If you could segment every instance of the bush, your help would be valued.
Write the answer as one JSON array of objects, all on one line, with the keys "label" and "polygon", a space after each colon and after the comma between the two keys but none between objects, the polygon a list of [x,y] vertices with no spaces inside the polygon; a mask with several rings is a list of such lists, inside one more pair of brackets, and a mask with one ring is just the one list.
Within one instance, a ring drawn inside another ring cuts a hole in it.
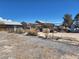
[{"label": "bush", "polygon": [[27,35],[32,36],[37,36],[37,31],[34,29],[30,29],[32,30],[29,30]]}]

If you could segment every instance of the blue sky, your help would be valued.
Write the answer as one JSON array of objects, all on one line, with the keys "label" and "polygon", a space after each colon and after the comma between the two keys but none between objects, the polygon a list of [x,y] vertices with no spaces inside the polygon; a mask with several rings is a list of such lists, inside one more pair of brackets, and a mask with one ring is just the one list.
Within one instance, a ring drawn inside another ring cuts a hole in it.
[{"label": "blue sky", "polygon": [[13,19],[15,21],[19,21],[20,22],[24,21],[29,22],[34,22],[36,20],[40,20],[53,23],[61,23],[63,20],[62,16],[63,18],[64,14],[68,13],[71,14],[72,14],[73,18],[78,12],[79,14],[79,0],[0,0],[0,17],[6,18],[9,19]]}]

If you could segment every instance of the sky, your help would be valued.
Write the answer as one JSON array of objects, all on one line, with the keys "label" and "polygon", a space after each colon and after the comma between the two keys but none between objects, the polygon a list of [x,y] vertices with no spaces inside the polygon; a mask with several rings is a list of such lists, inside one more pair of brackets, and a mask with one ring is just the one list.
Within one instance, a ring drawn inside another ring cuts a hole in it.
[{"label": "sky", "polygon": [[23,22],[21,21],[30,22],[35,22],[37,20],[41,20],[46,22],[57,23],[62,23],[63,22],[63,18],[64,14],[68,14],[66,13],[72,14],[73,19],[74,17],[78,12],[79,14],[79,0],[0,0],[0,17],[8,19],[12,19],[14,21]]}]

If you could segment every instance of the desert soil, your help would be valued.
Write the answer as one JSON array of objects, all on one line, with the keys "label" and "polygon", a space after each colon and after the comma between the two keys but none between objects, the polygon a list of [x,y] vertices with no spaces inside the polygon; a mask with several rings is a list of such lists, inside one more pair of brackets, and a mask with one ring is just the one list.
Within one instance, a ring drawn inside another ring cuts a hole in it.
[{"label": "desert soil", "polygon": [[49,40],[48,40],[36,37],[37,36],[25,36],[21,34],[17,34],[4,32],[0,32],[0,59],[79,59],[79,46],[77,45],[78,46],[75,45],[61,42],[52,40],[53,41]]}]

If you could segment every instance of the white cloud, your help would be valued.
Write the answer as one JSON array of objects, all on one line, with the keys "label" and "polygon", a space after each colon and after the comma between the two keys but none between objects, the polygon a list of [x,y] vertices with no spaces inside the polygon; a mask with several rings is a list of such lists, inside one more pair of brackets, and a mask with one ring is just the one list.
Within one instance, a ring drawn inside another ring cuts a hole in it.
[{"label": "white cloud", "polygon": [[0,16],[0,21],[7,22],[12,22],[12,20],[10,19],[5,19],[1,17]]},{"label": "white cloud", "polygon": [[21,23],[13,21],[10,19],[5,19],[1,17],[0,18],[0,22],[2,22],[6,24],[18,25],[21,25]]}]

